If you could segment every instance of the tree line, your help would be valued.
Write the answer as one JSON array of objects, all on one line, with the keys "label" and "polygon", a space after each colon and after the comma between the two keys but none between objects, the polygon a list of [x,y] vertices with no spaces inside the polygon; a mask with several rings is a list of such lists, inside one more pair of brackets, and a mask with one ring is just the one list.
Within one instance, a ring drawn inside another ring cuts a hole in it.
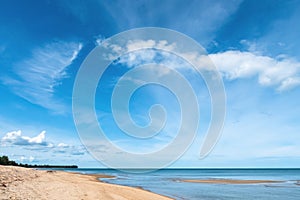
[{"label": "tree line", "polygon": [[18,166],[20,167],[33,168],[78,168],[78,166],[76,165],[36,165],[36,164],[34,165],[18,163],[12,160],[9,160],[8,156],[3,155],[5,156],[0,156],[0,165]]}]

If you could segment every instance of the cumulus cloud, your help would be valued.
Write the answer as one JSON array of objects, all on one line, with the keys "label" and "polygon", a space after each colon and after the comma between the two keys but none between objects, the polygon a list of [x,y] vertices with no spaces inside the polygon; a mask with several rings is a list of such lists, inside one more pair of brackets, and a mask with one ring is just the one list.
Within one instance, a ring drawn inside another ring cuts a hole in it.
[{"label": "cumulus cloud", "polygon": [[[263,55],[259,52],[255,51],[256,45],[243,40],[241,43],[248,46],[249,51],[230,50],[218,53],[206,55],[205,52],[185,52],[181,49],[179,50],[176,43],[169,44],[167,41],[163,40],[158,41],[150,40],[129,40],[124,47],[119,46],[115,44],[111,44],[104,42],[103,46],[110,49],[111,53],[105,56],[109,59],[117,59],[117,63],[132,67],[148,63],[158,63],[172,68],[181,69],[185,69],[192,68],[188,64],[177,56],[170,56],[170,54],[162,51],[157,51],[157,49],[179,53],[177,54],[202,70],[215,70],[211,62],[212,61],[225,79],[231,80],[241,78],[258,77],[259,85],[275,87],[278,91],[288,90],[300,85],[300,62],[285,55],[281,55],[275,58]],[[117,57],[123,55],[119,58]]]},{"label": "cumulus cloud", "polygon": [[249,77],[258,76],[258,81],[260,85],[267,86],[274,86],[280,91],[287,90],[300,85],[300,63],[290,58],[286,57],[272,58],[272,57],[257,55],[251,52],[231,51],[227,51],[221,53],[211,54],[209,55],[212,60],[221,72],[223,76],[227,79],[231,80],[239,78],[245,78]]},{"label": "cumulus cloud", "polygon": [[62,113],[65,109],[62,104],[53,98],[53,95],[57,86],[61,84],[61,80],[67,76],[66,69],[74,61],[82,47],[82,43],[68,42],[54,42],[41,47],[37,48],[32,51],[32,56],[17,63],[15,65],[14,69],[15,77],[1,77],[2,83],[11,87],[16,94],[34,104],[36,104],[53,111],[57,113]]},{"label": "cumulus cloud", "polygon": [[1,140],[1,141],[3,144],[22,145],[36,145],[52,147],[52,144],[45,141],[45,137],[46,131],[43,131],[38,135],[34,137],[23,136],[21,130],[16,131],[8,132]]},{"label": "cumulus cloud", "polygon": [[[56,144],[48,141],[46,139],[46,131],[42,131],[41,133],[34,137],[31,137],[22,135],[21,129],[17,131],[14,131],[6,133],[2,138],[0,141],[2,146],[18,146],[27,150],[43,152],[48,152],[61,153],[71,155],[81,155],[85,154],[86,150],[85,149],[82,145],[72,145],[64,143],[60,143]],[[33,160],[33,159],[29,157],[25,159],[28,161]]]}]

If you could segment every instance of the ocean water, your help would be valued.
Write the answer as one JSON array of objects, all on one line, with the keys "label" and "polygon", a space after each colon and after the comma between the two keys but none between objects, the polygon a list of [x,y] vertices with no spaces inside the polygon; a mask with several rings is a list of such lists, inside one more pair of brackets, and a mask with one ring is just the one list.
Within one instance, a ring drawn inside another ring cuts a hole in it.
[{"label": "ocean water", "polygon": [[[179,200],[183,199],[194,200],[214,200],[251,199],[258,199],[263,200],[267,199],[278,200],[300,200],[300,186],[296,184],[299,179],[300,181],[300,169],[168,169],[160,170],[148,173],[131,173],[108,169],[79,169],[73,170],[67,169],[66,171],[74,171],[86,174],[103,174],[112,175],[116,177],[112,179],[100,179],[104,182],[128,186],[139,187],[153,192],[171,197]],[[274,180],[285,181],[281,183],[244,184],[216,184],[190,183],[179,181],[181,179],[227,179],[250,180]]]}]

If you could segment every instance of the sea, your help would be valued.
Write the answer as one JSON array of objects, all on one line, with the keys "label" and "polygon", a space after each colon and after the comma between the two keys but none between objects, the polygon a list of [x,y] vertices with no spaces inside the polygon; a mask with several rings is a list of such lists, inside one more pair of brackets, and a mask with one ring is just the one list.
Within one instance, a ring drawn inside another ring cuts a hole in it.
[{"label": "sea", "polygon": [[[110,169],[82,169],[64,169],[67,171],[78,172],[84,174],[104,174],[113,176],[116,178],[109,178],[101,179],[101,181],[114,184],[142,188],[146,190],[180,200],[228,200],[241,199],[246,200],[250,199],[269,200],[300,200],[300,169],[165,169],[144,173],[134,173]],[[267,180],[284,181],[279,183],[242,184],[216,184],[198,183],[182,182],[187,179],[223,179],[246,180]]]}]

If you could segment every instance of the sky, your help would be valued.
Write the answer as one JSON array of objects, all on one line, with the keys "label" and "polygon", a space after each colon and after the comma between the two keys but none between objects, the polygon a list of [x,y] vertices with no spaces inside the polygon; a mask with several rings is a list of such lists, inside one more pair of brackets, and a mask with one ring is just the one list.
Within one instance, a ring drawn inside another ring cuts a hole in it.
[{"label": "sky", "polygon": [[[0,155],[7,155],[18,162],[36,164],[75,164],[81,167],[105,167],[84,148],[77,132],[72,113],[72,94],[77,72],[87,55],[95,48],[102,45],[104,40],[118,33],[135,28],[150,27],[158,27],[171,29],[191,37],[203,47],[222,76],[226,94],[226,116],[221,137],[212,152],[203,159],[199,159],[199,151],[210,122],[211,107],[209,94],[203,80],[188,69],[192,66],[184,65],[179,71],[190,81],[193,88],[197,93],[201,113],[197,136],[188,150],[175,162],[168,167],[214,168],[239,167],[300,167],[300,105],[300,45],[298,21],[300,17],[300,2],[279,0],[255,1],[234,0],[230,1],[157,1],[82,1],[78,0],[46,1],[2,1],[0,10]],[[181,61],[170,55],[139,51],[134,54],[123,55],[107,69],[99,83],[95,97],[97,117],[108,138],[124,150],[132,152],[149,152],[164,147],[175,137],[180,121],[180,107],[173,93],[162,87],[150,85],[141,88],[134,93],[129,104],[133,121],[142,126],[149,124],[148,109],[154,104],[162,104],[167,114],[166,124],[159,137],[148,140],[140,140],[126,136],[116,125],[112,114],[111,97],[114,85],[122,75],[141,64],[154,61],[172,65],[163,56],[182,66]]]}]

